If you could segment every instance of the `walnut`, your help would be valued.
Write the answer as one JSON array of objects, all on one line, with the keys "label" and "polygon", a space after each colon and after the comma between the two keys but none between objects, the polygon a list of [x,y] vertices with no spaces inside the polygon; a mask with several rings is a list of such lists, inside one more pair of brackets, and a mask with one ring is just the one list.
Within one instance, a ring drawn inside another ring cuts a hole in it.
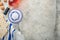
[{"label": "walnut", "polygon": [[0,6],[3,6],[3,4],[4,3],[0,2]]},{"label": "walnut", "polygon": [[4,10],[6,8],[3,6],[1,6],[1,9]]},{"label": "walnut", "polygon": [[7,0],[4,0],[4,2],[7,2]]}]

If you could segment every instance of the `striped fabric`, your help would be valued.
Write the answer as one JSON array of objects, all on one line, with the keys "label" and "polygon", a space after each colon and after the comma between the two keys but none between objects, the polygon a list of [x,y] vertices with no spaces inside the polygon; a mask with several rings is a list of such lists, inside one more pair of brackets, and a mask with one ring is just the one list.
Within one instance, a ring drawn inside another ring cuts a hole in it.
[{"label": "striped fabric", "polygon": [[[12,25],[12,24],[9,25],[8,36],[8,40],[13,40],[14,35],[13,34],[15,30]],[[1,39],[4,40],[5,40],[5,36]]]}]

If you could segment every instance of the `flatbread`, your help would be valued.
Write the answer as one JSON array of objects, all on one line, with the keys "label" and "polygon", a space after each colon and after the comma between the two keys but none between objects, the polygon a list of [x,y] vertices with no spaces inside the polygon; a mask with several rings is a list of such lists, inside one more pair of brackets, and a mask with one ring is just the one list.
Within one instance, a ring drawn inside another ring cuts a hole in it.
[{"label": "flatbread", "polygon": [[2,38],[7,32],[8,25],[5,19],[2,11],[0,9],[0,38]]}]

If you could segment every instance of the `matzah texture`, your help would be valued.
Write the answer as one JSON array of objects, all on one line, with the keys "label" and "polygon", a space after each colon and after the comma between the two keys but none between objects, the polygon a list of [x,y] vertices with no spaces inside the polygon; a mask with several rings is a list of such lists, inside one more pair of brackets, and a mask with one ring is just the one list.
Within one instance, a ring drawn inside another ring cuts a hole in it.
[{"label": "matzah texture", "polygon": [[7,30],[8,24],[7,24],[3,14],[3,11],[0,10],[0,38],[2,38],[7,32]]}]

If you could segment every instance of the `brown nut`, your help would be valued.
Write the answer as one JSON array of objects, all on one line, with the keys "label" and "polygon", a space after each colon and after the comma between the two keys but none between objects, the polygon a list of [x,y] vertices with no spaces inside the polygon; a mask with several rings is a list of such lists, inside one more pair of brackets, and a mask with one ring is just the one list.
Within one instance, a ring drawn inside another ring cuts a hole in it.
[{"label": "brown nut", "polygon": [[7,0],[4,0],[4,2],[7,2]]},{"label": "brown nut", "polygon": [[1,6],[1,9],[4,10],[6,8],[3,6]]},{"label": "brown nut", "polygon": [[0,6],[3,6],[3,4],[4,3],[0,2]]}]

